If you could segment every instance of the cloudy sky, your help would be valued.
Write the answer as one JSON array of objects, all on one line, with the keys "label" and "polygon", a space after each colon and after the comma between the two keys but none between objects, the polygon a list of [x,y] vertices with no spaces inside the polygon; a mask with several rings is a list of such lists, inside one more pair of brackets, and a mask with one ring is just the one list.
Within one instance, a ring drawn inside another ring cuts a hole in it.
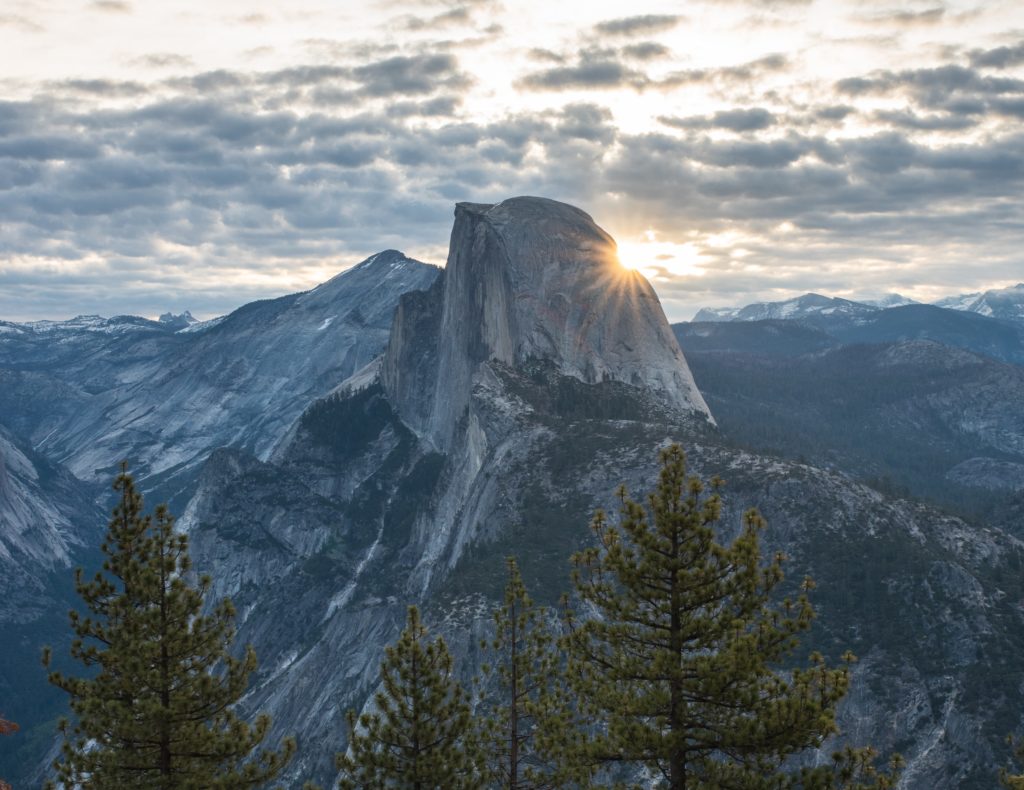
[{"label": "cloudy sky", "polygon": [[860,298],[896,291],[924,300],[1024,281],[1024,5],[1018,0],[713,0],[686,2],[552,2],[548,0],[291,0],[3,0],[0,20],[0,318],[11,320],[191,309],[200,318],[220,314],[250,300],[308,288],[379,250],[394,247],[425,261],[444,263],[454,201],[492,202],[525,193],[579,204],[619,240],[621,259],[650,276],[672,320],[689,318],[698,307],[783,298],[810,290]]}]

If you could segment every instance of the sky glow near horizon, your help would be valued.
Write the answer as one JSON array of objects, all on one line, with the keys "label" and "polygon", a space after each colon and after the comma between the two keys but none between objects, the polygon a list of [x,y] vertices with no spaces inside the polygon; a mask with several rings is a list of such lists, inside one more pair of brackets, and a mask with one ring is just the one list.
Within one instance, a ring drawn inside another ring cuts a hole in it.
[{"label": "sky glow near horizon", "polygon": [[0,320],[62,318],[82,313],[155,315],[170,309],[212,318],[248,301],[312,287],[382,249],[394,247],[422,260],[443,264],[455,201],[493,202],[526,193],[578,204],[619,241],[622,262],[650,277],[671,320],[689,319],[698,308],[787,298],[808,291],[865,299],[895,291],[920,300],[1014,284],[1024,279],[1024,10],[1019,2],[797,0],[633,3],[566,3],[471,0],[349,3],[296,0],[286,8],[261,0],[200,2],[7,0],[0,19]]}]

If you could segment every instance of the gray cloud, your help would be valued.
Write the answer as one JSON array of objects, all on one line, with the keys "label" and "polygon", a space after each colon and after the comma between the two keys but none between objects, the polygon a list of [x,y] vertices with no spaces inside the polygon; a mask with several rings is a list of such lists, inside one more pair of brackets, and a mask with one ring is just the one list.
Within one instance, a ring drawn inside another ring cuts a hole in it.
[{"label": "gray cloud", "polygon": [[56,135],[52,134],[15,137],[5,137],[0,140],[0,157],[9,157],[14,159],[48,161],[93,158],[99,155],[101,148],[92,141],[82,140],[70,133],[65,135]]},{"label": "gray cloud", "polygon": [[[91,255],[120,260],[151,286],[152,293],[126,293],[120,310],[145,310],[158,293],[156,272],[169,264],[163,241],[183,247],[173,264],[196,273],[191,289],[202,289],[203,273],[247,261],[253,268],[276,259],[323,261],[333,256],[370,254],[381,245],[407,247],[411,237],[443,245],[453,200],[467,197],[496,200],[512,192],[542,191],[581,201],[581,193],[566,190],[583,180],[613,132],[607,110],[581,104],[543,118],[511,118],[494,126],[455,122],[436,129],[408,124],[415,113],[447,109],[428,99],[409,112],[385,115],[370,113],[344,118],[286,113],[251,113],[218,101],[197,101],[184,96],[156,101],[128,110],[81,113],[57,103],[0,103],[0,120],[5,131],[41,123],[48,128],[74,130],[77,137],[30,138],[7,135],[0,139],[0,211],[5,217],[0,244],[8,253],[56,257],[74,249],[79,258]],[[534,142],[566,165],[554,180],[537,179],[536,163],[524,169],[524,155]],[[6,297],[0,303],[8,317],[16,294],[23,296],[30,283],[5,270]],[[92,282],[97,286],[108,275],[98,270]],[[242,82],[273,85],[256,77]]]},{"label": "gray cloud", "polygon": [[117,97],[128,97],[137,96],[147,93],[149,89],[143,84],[138,82],[103,79],[74,79],[50,84],[51,89],[61,92],[96,96]]},{"label": "gray cloud", "polygon": [[860,21],[883,25],[895,25],[903,27],[914,27],[924,25],[933,25],[943,20],[946,14],[946,8],[940,5],[918,10],[905,9],[863,16],[859,17]]},{"label": "gray cloud", "polygon": [[421,95],[431,93],[441,88],[454,89],[467,87],[471,81],[467,75],[459,70],[457,58],[448,54],[427,54],[410,56],[397,56],[353,69],[352,76],[362,84],[362,93],[376,97],[395,95]]},{"label": "gray cloud", "polygon": [[832,105],[817,109],[814,114],[816,118],[828,121],[841,121],[851,114],[855,113],[856,109],[849,105]]},{"label": "gray cloud", "polygon": [[915,113],[908,109],[899,111],[891,110],[880,110],[873,113],[873,119],[894,126],[905,129],[927,131],[960,131],[977,125],[978,121],[969,115],[950,113],[923,115]]},{"label": "gray cloud", "polygon": [[992,111],[996,114],[1019,119],[1024,119],[1024,97],[1009,99],[996,99],[991,101],[989,105]]},{"label": "gray cloud", "polygon": [[191,68],[194,64],[193,59],[189,56],[176,53],[151,53],[131,60],[131,65],[139,66],[157,69],[170,68],[180,69]]},{"label": "gray cloud", "polygon": [[671,29],[683,21],[683,17],[676,15],[649,15],[632,16],[605,21],[595,25],[595,30],[599,33],[606,35],[620,35],[624,36],[647,35]]},{"label": "gray cloud", "polygon": [[534,58],[560,64],[528,73],[519,82],[520,87],[535,90],[630,88],[638,91],[650,88],[668,90],[689,84],[714,83],[736,84],[750,81],[762,75],[787,69],[790,63],[784,55],[774,54],[732,66],[674,71],[662,77],[654,77],[624,61],[630,60],[628,48],[618,49],[590,47],[577,52],[573,63],[569,57],[543,50],[533,50]]},{"label": "gray cloud", "polygon": [[1001,69],[1007,68],[1024,63],[1024,41],[1012,46],[1005,46],[984,50],[973,50],[969,55],[971,65],[978,67],[985,67]]},{"label": "gray cloud", "polygon": [[694,83],[717,82],[731,83],[748,82],[765,74],[782,71],[789,67],[789,59],[784,55],[776,53],[737,65],[712,68],[692,69],[673,72],[658,82],[660,86],[669,88]]},{"label": "gray cloud", "polygon": [[[948,63],[929,69],[873,72],[838,83],[836,97],[822,91],[810,106],[784,93],[755,94],[758,78],[791,68],[783,54],[701,69],[647,74],[645,61],[668,56],[658,42],[630,41],[620,46],[533,52],[537,68],[523,78],[531,89],[618,87],[641,90],[705,84],[721,97],[749,96],[708,114],[664,118],[661,133],[625,135],[601,100],[481,122],[460,105],[471,76],[453,53],[319,43],[314,65],[260,72],[214,71],[152,82],[81,80],[42,84],[33,101],[0,101],[0,246],[0,317],[16,317],[26,303],[56,316],[78,312],[161,312],[173,293],[175,309],[219,312],[268,292],[255,287],[225,295],[222,274],[244,268],[269,273],[330,262],[339,268],[389,245],[441,260],[454,200],[496,201],[515,194],[542,194],[581,205],[622,235],[653,229],[663,238],[698,239],[706,276],[656,284],[671,313],[694,301],[733,302],[713,295],[796,285],[813,276],[815,288],[845,288],[858,277],[856,261],[890,260],[895,268],[924,250],[938,270],[969,272],[984,238],[985,278],[1019,269],[1024,220],[1018,196],[1024,189],[1024,92],[1014,76],[981,71],[1012,66],[1012,56],[969,52],[970,66]],[[861,106],[864,95],[897,96],[904,109],[879,111]],[[17,269],[19,256],[65,261],[50,268]],[[110,271],[129,272],[123,294],[109,295]],[[852,114],[869,130],[851,124],[837,140],[827,132]],[[700,241],[721,230],[738,232],[743,242]],[[985,136],[957,134],[985,122]],[[747,258],[731,256],[741,242]]]},{"label": "gray cloud", "polygon": [[616,137],[616,130],[614,126],[612,113],[606,108],[597,104],[581,103],[566,106],[558,117],[557,131],[560,138],[568,140],[574,139],[591,141],[606,145],[610,145]]},{"label": "gray cloud", "polygon": [[611,56],[603,54],[593,54],[584,52],[574,65],[555,66],[526,75],[520,82],[521,87],[537,90],[594,89],[625,87],[640,89],[651,83],[646,74],[628,66]]},{"label": "gray cloud", "polygon": [[[879,71],[866,76],[841,80],[835,85],[838,92],[855,99],[867,95],[903,95],[912,103],[902,111],[876,111],[872,116],[876,121],[908,130],[952,132],[968,129],[978,125],[982,117],[1018,119],[1024,117],[1024,80],[1005,76],[993,76],[981,73],[978,69],[955,64],[949,64],[933,68],[898,71]],[[1012,55],[1002,53],[992,57],[992,62],[1008,63]],[[981,54],[971,54],[972,61],[985,60],[993,50],[988,50]]]},{"label": "gray cloud", "polygon": [[667,47],[657,42],[646,41],[624,46],[620,51],[623,56],[634,59],[644,61],[667,57],[671,54],[671,50]]},{"label": "gray cloud", "polygon": [[436,97],[425,101],[413,102],[409,101],[389,103],[386,111],[389,116],[405,118],[417,116],[422,117],[450,117],[455,115],[462,104],[462,98],[457,95],[446,95]]},{"label": "gray cloud", "polygon": [[770,112],[763,108],[738,108],[731,110],[719,111],[710,116],[691,116],[682,118],[661,116],[658,120],[666,125],[681,129],[712,129],[717,128],[726,129],[737,132],[746,132],[764,130],[776,124],[776,117]]},{"label": "gray cloud", "polygon": [[848,78],[836,82],[836,88],[840,93],[851,96],[882,94],[904,91],[911,93],[923,103],[930,106],[941,106],[953,93],[960,94],[968,93],[978,96],[999,95],[1024,92],[1024,80],[983,75],[974,69],[954,64],[949,64],[933,68],[898,71],[879,71],[867,77]]},{"label": "gray cloud", "polygon": [[123,0],[94,0],[89,6],[96,10],[108,13],[119,13],[123,14],[132,12],[132,4]]},{"label": "gray cloud", "polygon": [[[410,103],[410,111],[357,114],[346,118],[259,111],[181,96],[126,110],[80,113],[53,102],[0,103],[0,210],[7,220],[0,241],[9,253],[69,257],[96,254],[130,267],[175,266],[186,272],[231,265],[237,260],[321,260],[344,254],[352,259],[386,246],[405,247],[412,238],[442,250],[454,199],[496,200],[517,193],[542,193],[588,206],[600,218],[606,195],[621,195],[654,228],[711,231],[738,227],[759,233],[784,220],[795,225],[794,241],[825,235],[833,241],[796,252],[797,262],[835,253],[838,245],[862,252],[875,245],[925,243],[936,235],[970,238],[982,227],[996,247],[1021,231],[1021,214],[1004,202],[1024,188],[1024,140],[1006,134],[980,143],[932,150],[898,131],[834,142],[815,136],[790,134],[777,140],[718,140],[694,134],[704,122],[745,130],[760,126],[750,108],[704,117],[683,136],[620,134],[607,108],[595,103],[572,105],[554,114],[510,116],[500,123],[451,122],[434,129],[413,122],[433,99]],[[318,84],[329,76],[317,69],[239,79],[268,89],[311,79]],[[762,241],[756,255],[794,267],[792,246]],[[168,265],[161,240],[193,252]],[[2,277],[11,295],[26,292],[9,271]],[[41,126],[52,130],[47,138],[16,133]],[[727,251],[707,253],[730,273]],[[666,299],[683,300],[675,286],[664,285]],[[192,305],[211,303],[198,293]]]},{"label": "gray cloud", "polygon": [[409,30],[414,31],[442,29],[454,25],[462,25],[470,23],[472,18],[470,8],[466,6],[458,6],[430,17],[410,17],[405,20],[404,27]]}]

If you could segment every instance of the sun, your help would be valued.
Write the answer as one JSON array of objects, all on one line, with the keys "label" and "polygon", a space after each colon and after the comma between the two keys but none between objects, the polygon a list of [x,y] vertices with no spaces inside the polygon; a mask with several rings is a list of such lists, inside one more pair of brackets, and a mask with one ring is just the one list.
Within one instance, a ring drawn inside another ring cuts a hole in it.
[{"label": "sun", "polygon": [[647,230],[638,241],[624,241],[618,245],[618,259],[623,268],[640,272],[649,279],[662,278],[668,276],[699,276],[704,274],[702,263],[702,253],[699,247],[692,242],[680,243],[658,240],[655,231]]}]

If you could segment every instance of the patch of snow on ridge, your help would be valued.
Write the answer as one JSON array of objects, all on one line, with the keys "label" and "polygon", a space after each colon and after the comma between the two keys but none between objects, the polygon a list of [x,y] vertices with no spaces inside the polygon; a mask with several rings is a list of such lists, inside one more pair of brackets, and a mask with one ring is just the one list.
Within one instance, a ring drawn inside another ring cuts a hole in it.
[{"label": "patch of snow on ridge", "polygon": [[220,316],[204,321],[198,321],[178,330],[178,334],[193,333],[197,333],[205,331],[214,327],[222,323],[228,316]]},{"label": "patch of snow on ridge", "polygon": [[915,304],[920,304],[914,300],[897,293],[891,293],[875,299],[864,299],[856,300],[868,305],[884,309]]},{"label": "patch of snow on ridge", "polygon": [[982,295],[977,292],[945,298],[932,303],[936,306],[963,311],[969,311]]}]

